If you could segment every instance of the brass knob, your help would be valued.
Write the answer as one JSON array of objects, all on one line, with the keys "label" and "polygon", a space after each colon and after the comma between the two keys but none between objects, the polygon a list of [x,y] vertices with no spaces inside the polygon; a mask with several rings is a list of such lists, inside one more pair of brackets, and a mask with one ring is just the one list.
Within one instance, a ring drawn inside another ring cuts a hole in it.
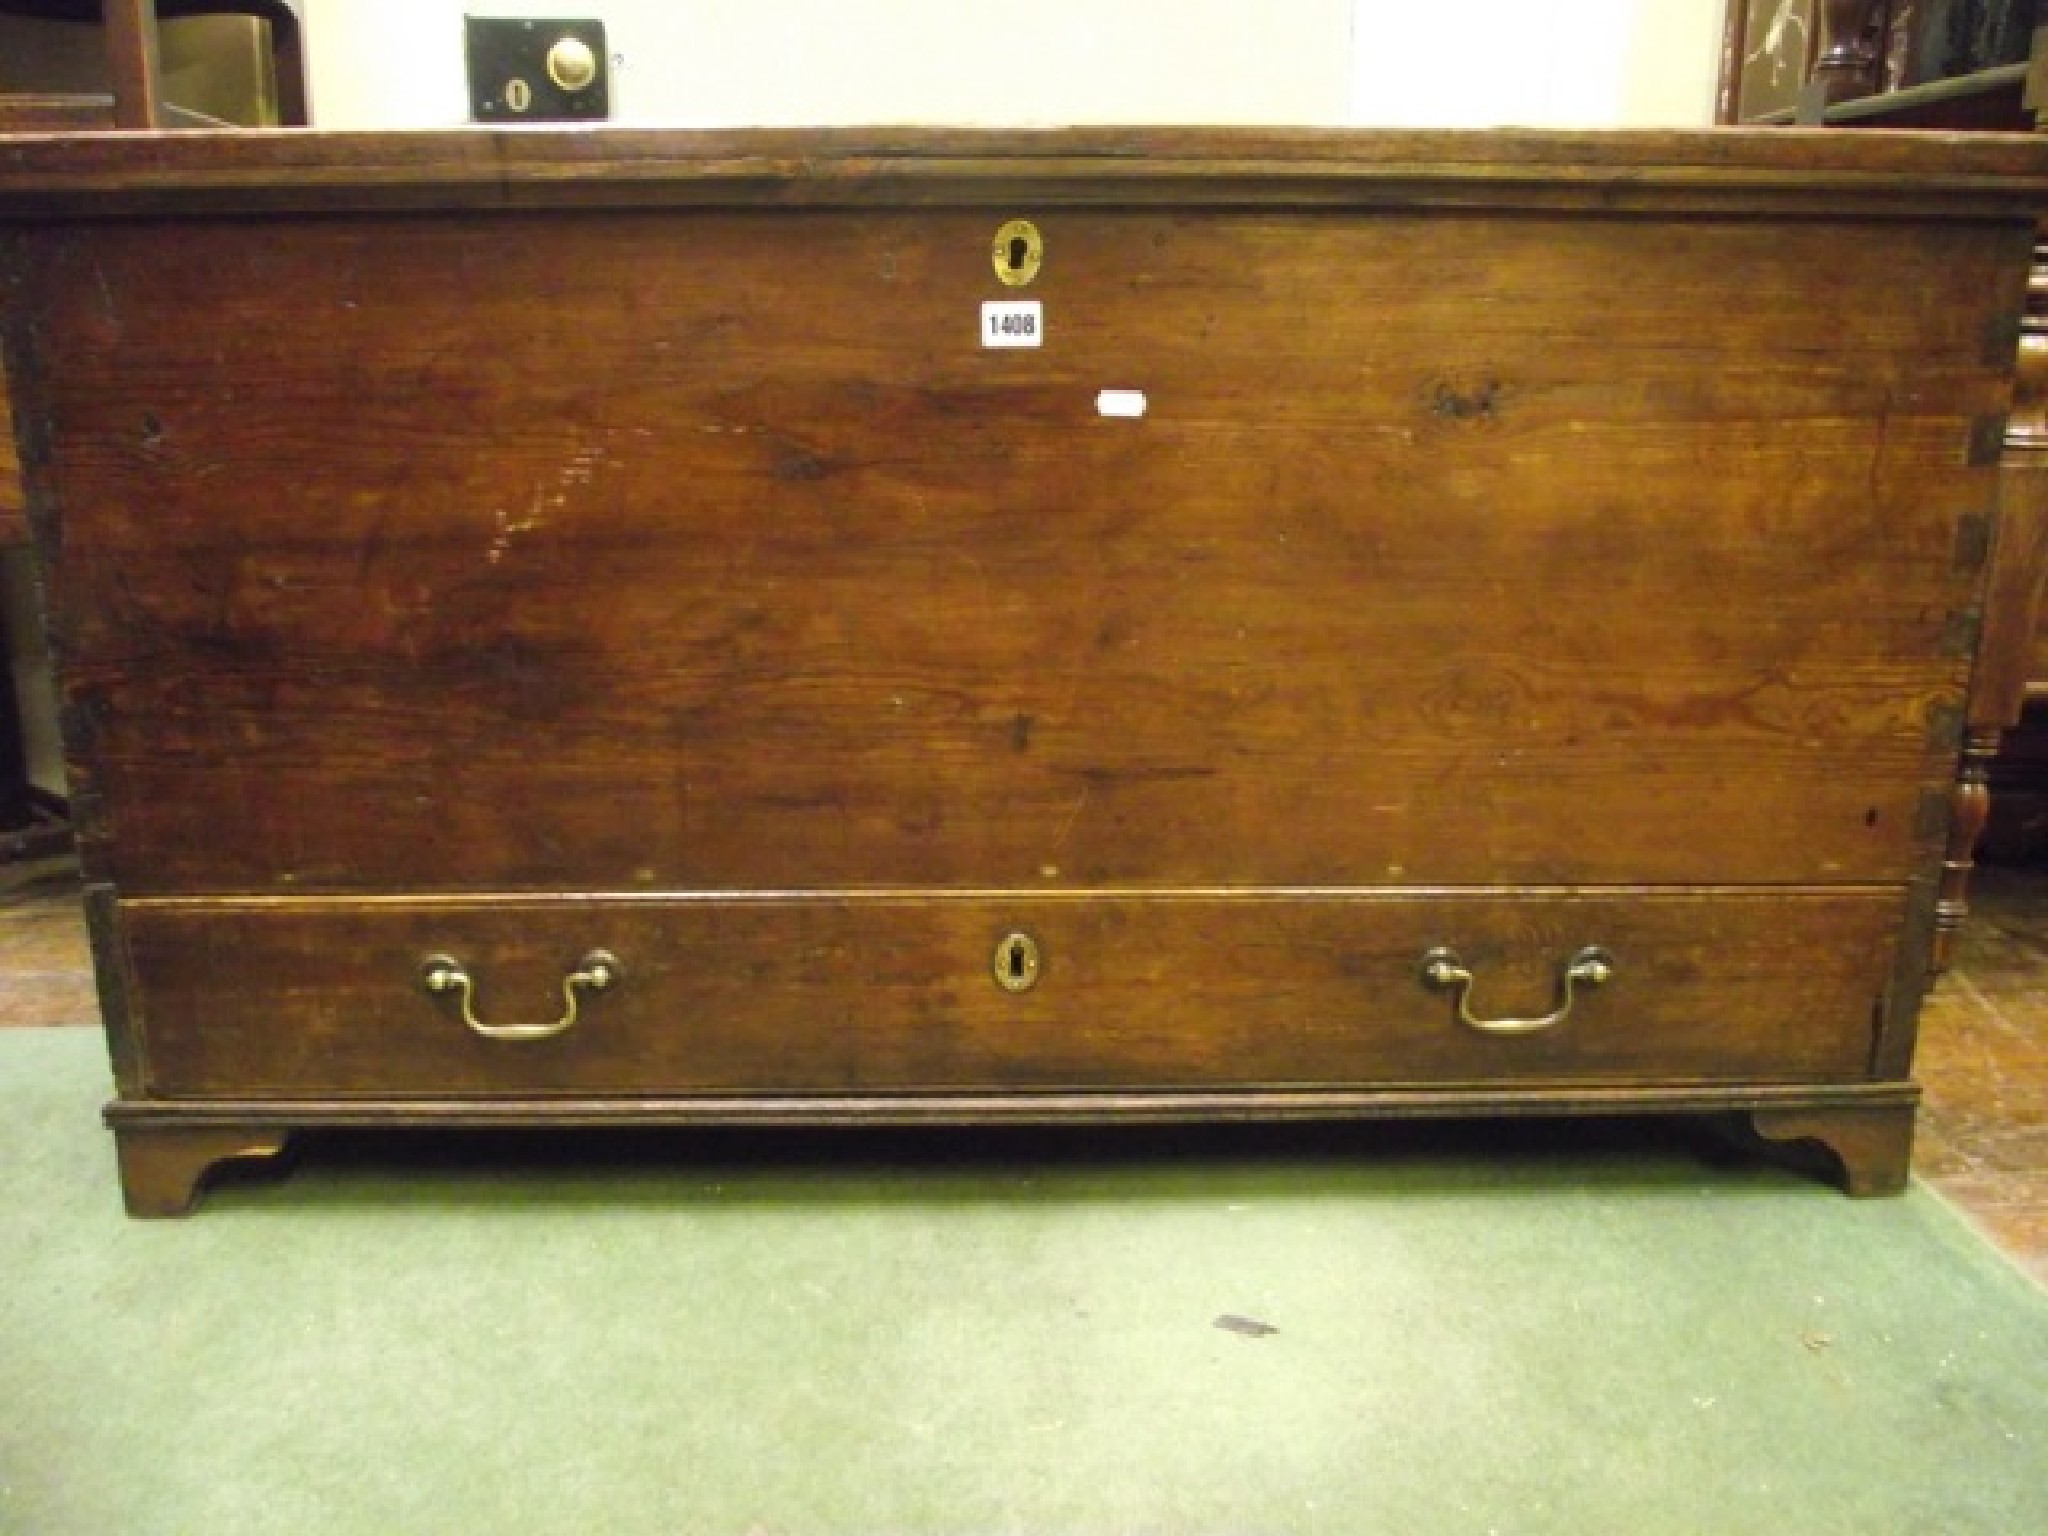
[{"label": "brass knob", "polygon": [[562,90],[573,93],[587,88],[596,80],[598,65],[594,52],[582,39],[572,36],[564,36],[556,41],[546,56],[546,69],[551,80]]}]

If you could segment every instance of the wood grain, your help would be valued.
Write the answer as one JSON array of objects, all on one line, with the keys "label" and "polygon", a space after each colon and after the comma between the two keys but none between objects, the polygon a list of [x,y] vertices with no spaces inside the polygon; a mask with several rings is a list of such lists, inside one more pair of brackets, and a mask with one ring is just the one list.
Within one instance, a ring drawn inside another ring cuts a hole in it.
[{"label": "wood grain", "polygon": [[2021,208],[2048,209],[2048,147],[2028,135],[1835,134],[1767,129],[1665,132],[1151,128],[1094,127],[1047,130],[861,127],[695,131],[501,129],[379,133],[30,136],[0,141],[0,218],[88,213],[542,207],[984,205],[992,199],[1048,206],[1171,204],[1207,206],[1525,207],[1770,213],[1797,220],[1825,213],[1935,213],[2005,219]]},{"label": "wood grain", "polygon": [[108,68],[113,88],[115,128],[133,131],[149,131],[161,127],[162,108],[155,6],[152,0],[103,0],[101,8]]},{"label": "wood grain", "polygon": [[114,126],[114,102],[109,94],[6,93],[0,96],[0,134],[55,133],[110,129]]},{"label": "wood grain", "polygon": [[117,1127],[115,1132],[125,1210],[131,1217],[159,1219],[182,1217],[190,1213],[205,1177],[218,1165],[231,1160],[273,1157],[285,1149],[287,1133],[276,1129],[185,1125]]},{"label": "wood grain", "polygon": [[1858,1198],[1902,1193],[1909,1180],[1915,1116],[1910,1106],[1829,1106],[1758,1110],[1749,1117],[1756,1133],[1767,1140],[1784,1143],[1811,1143],[1825,1152],[1846,1192]]},{"label": "wood grain", "polygon": [[104,1118],[114,1127],[208,1126],[282,1130],[323,1125],[361,1129],[630,1126],[930,1126],[973,1122],[1030,1125],[1199,1122],[1205,1120],[1327,1121],[1352,1119],[1570,1116],[1745,1113],[1760,1108],[1892,1107],[1910,1110],[1920,1099],[1920,1088],[1908,1081],[1645,1083],[1621,1084],[1208,1090],[954,1093],[807,1094],[424,1097],[121,1099],[107,1104]]},{"label": "wood grain", "polygon": [[[1920,796],[1950,774],[1969,651],[1944,640],[1978,600],[1982,568],[1952,559],[1960,521],[1990,515],[1996,467],[1963,460],[2005,401],[2007,360],[1985,344],[2017,311],[2028,235],[1969,226],[1091,212],[1046,218],[1045,349],[991,354],[975,344],[992,215],[815,213],[320,221],[68,227],[23,239],[28,354],[56,443],[43,481],[56,555],[51,584],[92,867],[128,892],[312,890],[1903,880]],[[1100,419],[1101,388],[1146,390],[1143,421]]]},{"label": "wood grain", "polygon": [[4,370],[0,370],[0,546],[13,546],[27,543],[30,537],[25,498],[15,440],[12,414]]},{"label": "wood grain", "polygon": [[[123,1092],[109,1112],[153,1207],[180,1205],[207,1160],[308,1124],[1140,1117],[1715,1109],[1764,1111],[1764,1131],[1830,1141],[1865,1188],[1892,1182],[1910,1117],[1913,1017],[1934,927],[1956,921],[1981,762],[2019,687],[2017,625],[2048,519],[2001,449],[2040,426],[2011,388],[2035,218],[2048,208],[2048,142],[1991,135],[831,131],[0,138],[0,319],[63,679],[64,722]],[[997,353],[977,344],[995,226],[1021,215],[1044,231],[1044,346]],[[1616,975],[1549,1030],[1508,1039],[1469,1029],[1418,970],[1426,949],[1457,948],[1489,1017],[1552,1009],[1567,958],[1589,943],[1614,952]],[[566,970],[602,946],[625,973],[555,1040],[486,1041],[419,980],[429,954],[459,956],[488,1022],[552,1019]],[[1039,984],[1013,996],[989,974],[997,938],[1018,928],[1043,946]],[[1100,415],[1102,390],[1143,392],[1141,417]]]},{"label": "wood grain", "polygon": [[[1390,897],[994,893],[948,899],[849,895],[758,899],[126,904],[123,912],[133,963],[132,1003],[147,1022],[151,1095],[499,1094],[1123,1089],[1377,1084],[1861,1078],[1897,915],[1890,893],[1712,894],[1533,892]],[[1563,1024],[1527,1037],[1489,1037],[1458,1024],[1449,996],[1420,982],[1423,953],[1448,944],[1478,978],[1470,1006],[1481,1017],[1549,1013],[1564,960],[1589,943],[1614,952],[1615,980],[1578,998]],[[548,1022],[562,1013],[562,978],[594,947],[616,954],[625,979],[586,1000],[576,1026],[554,1040],[505,1043],[469,1033],[453,1001],[421,987],[421,962],[445,952],[472,973],[483,1023]],[[1017,995],[998,988],[989,969],[999,940],[1013,929],[1031,933],[1045,957],[1038,985]]]}]

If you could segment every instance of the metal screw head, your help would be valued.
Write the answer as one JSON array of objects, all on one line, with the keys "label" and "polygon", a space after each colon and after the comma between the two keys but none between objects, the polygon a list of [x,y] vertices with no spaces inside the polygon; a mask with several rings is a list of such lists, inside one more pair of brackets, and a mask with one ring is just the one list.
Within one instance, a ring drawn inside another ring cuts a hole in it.
[{"label": "metal screw head", "polygon": [[1587,947],[1574,955],[1570,968],[1570,975],[1581,984],[1593,987],[1602,986],[1612,979],[1615,971],[1615,962],[1610,952],[1598,947]]},{"label": "metal screw head", "polygon": [[1428,951],[1422,959],[1421,974],[1425,984],[1444,989],[1453,985],[1468,975],[1456,953],[1448,948],[1440,947]]}]

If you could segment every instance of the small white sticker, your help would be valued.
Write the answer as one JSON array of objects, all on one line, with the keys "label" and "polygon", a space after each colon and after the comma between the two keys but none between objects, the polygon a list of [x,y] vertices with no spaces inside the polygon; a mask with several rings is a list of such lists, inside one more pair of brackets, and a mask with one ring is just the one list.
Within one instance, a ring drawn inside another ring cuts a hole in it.
[{"label": "small white sticker", "polygon": [[1042,345],[1044,329],[1042,301],[985,301],[981,307],[981,325],[982,343],[985,348],[1036,348]]},{"label": "small white sticker", "polygon": [[1096,403],[1099,414],[1105,417],[1136,419],[1145,417],[1148,402],[1145,393],[1137,390],[1107,389],[1099,392]]}]

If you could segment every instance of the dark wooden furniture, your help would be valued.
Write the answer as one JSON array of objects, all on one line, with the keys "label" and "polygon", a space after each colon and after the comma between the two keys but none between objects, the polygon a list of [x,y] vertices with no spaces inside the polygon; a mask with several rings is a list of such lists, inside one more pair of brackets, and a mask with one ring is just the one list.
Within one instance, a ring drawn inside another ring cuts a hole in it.
[{"label": "dark wooden furniture", "polygon": [[0,93],[0,131],[41,132],[104,129],[141,130],[221,128],[231,126],[165,100],[159,81],[158,22],[195,16],[238,15],[261,19],[268,33],[277,89],[278,122],[285,126],[305,126],[309,121],[302,22],[298,0],[0,0],[0,13],[99,26],[103,34],[108,88],[105,93],[46,91],[29,94]]},{"label": "dark wooden furniture", "polygon": [[[1770,83],[1756,62],[1767,51],[1758,22],[1779,13],[1760,0],[1730,6],[1720,82],[1720,121],[1838,127],[2023,133],[2037,131],[2048,100],[2048,25],[2034,29],[2026,58],[2017,56],[2030,20],[2048,20],[2048,9],[2019,0],[1987,0],[1977,18],[2001,21],[1974,39],[1980,52],[1963,51],[1960,60],[1938,57],[1939,23],[1952,17],[1965,0],[1830,0],[1793,6],[1790,26],[1779,28],[1780,84],[1786,67],[1807,71],[1797,104],[1755,114],[1744,112],[1744,87]],[[1984,839],[1985,857],[2018,862],[2048,851],[2048,624],[2031,637],[2023,713],[1988,760],[1971,768],[1982,774],[1990,792]],[[2048,243],[2038,247],[2016,383],[2015,436],[2033,452],[2048,451]],[[2038,593],[2019,598],[2030,611],[2038,608]]]},{"label": "dark wooden furniture", "polygon": [[1722,1111],[1833,1149],[1854,1192],[1897,1189],[1908,1167],[1914,1018],[1941,936],[1959,921],[1984,748],[2016,710],[2047,481],[2026,422],[2005,430],[2035,218],[2048,203],[2048,143],[1998,136],[1075,131],[97,138],[0,141],[0,296],[31,509],[47,570],[130,1209],[181,1212],[210,1162],[278,1148],[295,1126],[1028,1120]]},{"label": "dark wooden furniture", "polygon": [[2038,0],[1730,0],[1725,15],[1715,120],[1725,124],[1877,122],[1891,127],[2027,131],[2032,119],[2021,120],[2031,33],[2048,15]]},{"label": "dark wooden furniture", "polygon": [[28,532],[25,497],[15,446],[11,410],[6,390],[0,387],[0,545],[28,542]]},{"label": "dark wooden furniture", "polygon": [[[30,93],[0,92],[0,132],[44,132],[104,129],[145,130],[226,126],[164,100],[158,81],[158,21],[223,13],[260,17],[266,24],[274,58],[280,119],[287,124],[305,125],[307,114],[302,32],[296,0],[0,0],[0,17],[21,16],[98,27],[105,58],[106,92],[39,90]],[[31,782],[19,699],[11,668],[0,665],[0,864],[63,855],[72,842],[68,808],[62,796]],[[0,379],[0,552],[26,544],[28,536],[5,381]],[[0,664],[9,653],[9,615],[0,614]]]},{"label": "dark wooden furniture", "polygon": [[[34,824],[36,818],[23,761],[24,754],[16,704],[12,670],[4,651],[0,651],[0,706],[0,856],[7,837]],[[0,547],[27,542],[26,512],[19,470],[14,448],[11,416],[4,380],[0,380]],[[4,645],[7,627],[0,622],[0,645]]]},{"label": "dark wooden furniture", "polygon": [[[0,865],[63,855],[72,843],[67,811],[59,797],[30,781],[28,755],[11,656],[10,630],[4,614],[0,614]],[[14,442],[12,416],[4,378],[0,376],[0,552],[19,550],[29,542],[25,497]]]}]

